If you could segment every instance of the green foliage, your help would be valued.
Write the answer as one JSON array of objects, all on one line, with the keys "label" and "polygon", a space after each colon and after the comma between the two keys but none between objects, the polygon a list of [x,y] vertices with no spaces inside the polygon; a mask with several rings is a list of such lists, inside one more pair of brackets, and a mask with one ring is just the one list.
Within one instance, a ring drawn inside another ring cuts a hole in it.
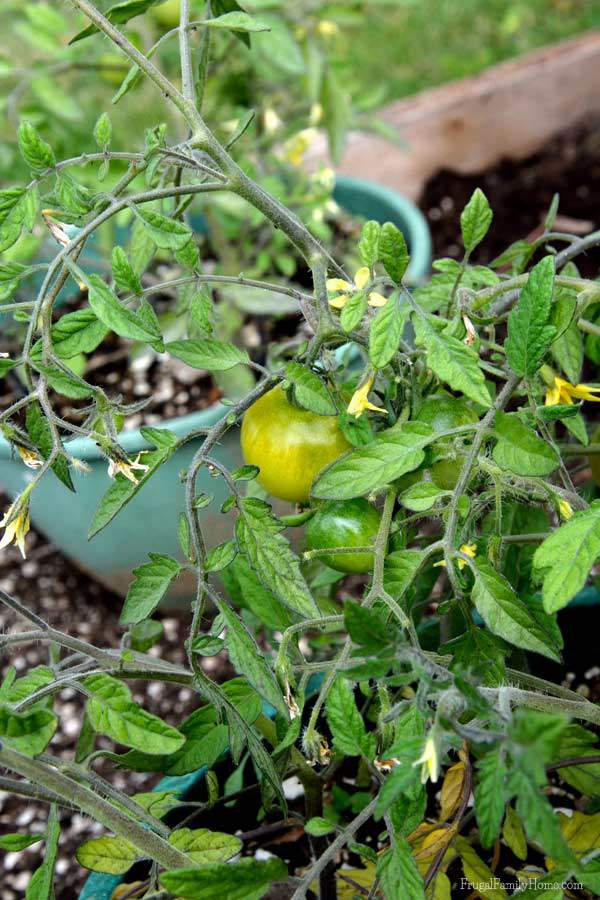
[{"label": "green foliage", "polygon": [[507,360],[514,372],[522,376],[530,377],[538,371],[543,360],[556,333],[556,326],[548,324],[550,315],[554,282],[554,259],[548,255],[533,268],[521,293],[517,304],[509,315],[508,328],[508,336],[506,344]]}]

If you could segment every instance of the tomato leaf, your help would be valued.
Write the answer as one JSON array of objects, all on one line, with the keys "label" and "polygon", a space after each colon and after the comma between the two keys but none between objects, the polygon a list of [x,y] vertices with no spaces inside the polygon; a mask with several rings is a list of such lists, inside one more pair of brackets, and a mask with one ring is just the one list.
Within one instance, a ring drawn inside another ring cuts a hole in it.
[{"label": "tomato leaf", "polygon": [[337,409],[331,398],[328,389],[319,376],[306,367],[296,362],[289,362],[286,366],[286,378],[293,383],[295,398],[300,406],[318,415],[332,416],[337,414]]},{"label": "tomato leaf", "polygon": [[136,847],[124,838],[120,837],[101,837],[86,841],[78,847],[75,855],[77,860],[82,867],[95,871],[115,875],[125,874],[133,864],[141,856]]},{"label": "tomato leaf", "polygon": [[465,250],[472,251],[484,238],[491,224],[493,214],[486,196],[480,188],[476,188],[461,214],[461,229]]},{"label": "tomato leaf", "polygon": [[543,601],[546,612],[551,613],[563,608],[584,585],[591,568],[600,555],[600,501],[596,500],[586,509],[578,512],[543,541],[534,554],[533,561],[534,570],[543,580]]},{"label": "tomato leaf", "polygon": [[551,308],[554,285],[555,265],[553,256],[546,256],[531,271],[517,303],[510,313],[508,320],[508,335],[505,344],[507,362],[516,374],[526,377],[531,377],[537,372],[556,333],[555,327],[548,324]]},{"label": "tomato leaf", "polygon": [[239,364],[249,363],[249,357],[246,351],[231,344],[208,338],[201,340],[181,340],[168,343],[165,348],[167,352],[191,366],[198,369],[212,371],[225,371]]},{"label": "tomato leaf", "polygon": [[168,556],[155,553],[149,553],[150,561],[133,570],[134,580],[129,588],[120,618],[121,624],[133,624],[138,623],[150,616],[160,602],[173,580],[180,574],[181,566],[177,561]]},{"label": "tomato leaf", "polygon": [[424,447],[436,437],[431,427],[422,423],[410,422],[397,429],[391,429],[378,435],[371,443],[343,455],[320,472],[313,484],[311,492],[313,497],[321,499],[348,499],[363,496],[373,491],[378,490],[406,473],[415,469],[425,460]]},{"label": "tomato leaf", "polygon": [[426,349],[427,363],[440,380],[447,383],[453,390],[459,392],[487,408],[490,404],[490,396],[485,383],[484,375],[478,364],[478,358],[474,350],[452,335],[439,331],[436,325],[439,321],[434,316],[428,317],[419,315],[413,317],[417,345]]},{"label": "tomato leaf", "polygon": [[492,454],[494,460],[499,467],[520,476],[541,476],[548,475],[558,467],[560,461],[556,451],[544,440],[537,435],[532,429],[525,425],[517,414],[506,414],[500,411],[496,415],[494,426],[494,435],[499,438]]},{"label": "tomato leaf", "polygon": [[477,557],[475,561],[475,580],[472,592],[472,598],[476,609],[492,632],[516,646],[533,651],[560,663],[560,649],[556,645],[555,638],[550,625],[546,628],[541,618],[533,614],[525,602],[516,594],[508,581],[485,558]]},{"label": "tomato leaf", "polygon": [[292,551],[288,541],[281,533],[284,526],[273,517],[269,505],[254,498],[247,498],[241,501],[240,515],[236,524],[236,535],[239,547],[263,584],[283,603],[291,609],[305,617],[311,618],[319,610],[300,571],[299,561]]}]

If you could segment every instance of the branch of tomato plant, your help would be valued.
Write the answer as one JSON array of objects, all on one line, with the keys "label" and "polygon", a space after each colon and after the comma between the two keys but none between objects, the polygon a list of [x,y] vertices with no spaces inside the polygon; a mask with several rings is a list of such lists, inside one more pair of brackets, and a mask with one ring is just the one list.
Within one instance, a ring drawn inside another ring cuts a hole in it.
[{"label": "branch of tomato plant", "polygon": [[591,765],[600,764],[600,754],[575,757],[562,759],[558,762],[546,765],[546,771],[549,772],[569,767],[584,765]]},{"label": "branch of tomato plant", "polygon": [[508,702],[515,706],[523,706],[544,711],[564,713],[568,716],[590,722],[596,725],[600,725],[600,707],[585,700],[577,701],[554,697],[535,692],[523,690],[510,686],[504,686],[500,688],[494,688],[480,687],[479,689],[484,696],[497,697],[501,691],[506,697]]},{"label": "branch of tomato plant", "polygon": [[38,759],[33,759],[0,743],[0,766],[16,773],[31,782],[38,784],[51,793],[68,798],[80,809],[117,835],[131,842],[140,852],[142,856],[155,860],[166,869],[174,869],[188,867],[193,864],[189,857],[170,844],[162,837],[131,818],[110,802],[99,796],[92,790],[75,779],[65,775]]},{"label": "branch of tomato plant", "polygon": [[203,569],[206,553],[204,540],[198,517],[198,511],[193,507],[196,493],[196,481],[199,470],[204,463],[212,448],[237,421],[252,404],[277,383],[276,376],[267,376],[251,391],[231,409],[230,413],[214,425],[206,435],[202,444],[194,456],[188,468],[186,479],[185,500],[185,510],[190,530],[195,562],[197,567],[198,586],[189,636],[186,645],[190,666],[196,674],[199,666],[192,651],[192,646],[199,632],[204,609],[205,578]]},{"label": "branch of tomato plant", "polygon": [[136,64],[183,116],[192,132],[191,146],[205,151],[219,166],[229,181],[231,190],[247,201],[266,216],[276,228],[280,228],[302,254],[314,272],[314,265],[323,260],[343,278],[346,274],[329,253],[294,214],[245,174],[210,130],[193,102],[181,94],[150,60],[137,50],[117,28],[88,0],[73,0],[75,5]]},{"label": "branch of tomato plant", "polygon": [[55,803],[73,811],[78,811],[78,807],[69,801],[66,797],[55,794],[38,785],[25,781],[4,777],[0,777],[0,792],[4,792],[30,799],[51,804]]},{"label": "branch of tomato plant", "polygon": [[461,593],[460,587],[452,582],[456,579],[455,574],[451,575],[450,553],[454,548],[458,519],[458,505],[460,498],[466,490],[472,470],[488,432],[492,427],[497,413],[505,408],[521,381],[521,377],[511,373],[509,378],[480,422],[475,432],[472,443],[467,453],[449,505],[447,524],[443,543],[446,562],[446,568],[454,590],[458,586],[458,597]]},{"label": "branch of tomato plant", "polygon": [[182,92],[184,97],[187,101],[195,106],[195,85],[192,67],[189,26],[190,18],[190,7],[189,0],[180,0],[179,46],[180,54],[181,72]]},{"label": "branch of tomato plant", "polygon": [[305,900],[307,892],[314,881],[330,862],[334,861],[338,853],[352,838],[361,827],[370,819],[374,812],[377,804],[377,798],[374,798],[335,839],[326,850],[301,879],[299,884],[290,900]]}]

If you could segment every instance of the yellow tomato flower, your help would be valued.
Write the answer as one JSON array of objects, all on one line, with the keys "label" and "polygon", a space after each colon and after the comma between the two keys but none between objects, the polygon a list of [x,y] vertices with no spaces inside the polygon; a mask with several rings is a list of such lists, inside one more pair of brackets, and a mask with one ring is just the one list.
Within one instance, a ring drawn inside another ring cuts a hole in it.
[{"label": "yellow tomato flower", "polygon": [[387,410],[376,406],[368,400],[368,395],[372,388],[374,381],[374,375],[370,375],[354,393],[347,408],[347,412],[357,418],[359,418],[365,410],[369,410],[387,413]]},{"label": "yellow tomato flower", "polygon": [[594,387],[589,385],[581,384],[573,385],[566,380],[556,375],[555,375],[552,383],[547,387],[545,399],[545,405],[568,404],[573,404],[573,398],[596,402],[600,402],[600,387]]},{"label": "yellow tomato flower", "polygon": [[11,519],[14,509],[16,501],[11,506],[0,523],[0,527],[5,527],[5,532],[0,542],[0,550],[14,542],[18,547],[23,558],[26,558],[25,547],[25,537],[30,529],[30,524],[28,508],[26,505],[14,518]]},{"label": "yellow tomato flower", "polygon": [[[477,545],[474,543],[460,545],[460,552],[471,558],[475,558],[477,550]],[[458,560],[458,565],[460,570],[464,569],[467,563],[464,559],[460,558]],[[447,565],[444,559],[434,564],[434,567],[444,567]]]},{"label": "yellow tomato flower", "polygon": [[267,108],[263,114],[263,124],[266,134],[272,134],[277,131],[281,126],[283,122],[275,110],[271,108]]},{"label": "yellow tomato flower", "polygon": [[321,36],[326,38],[336,36],[340,32],[339,26],[335,22],[328,20],[323,20],[318,23],[317,27],[317,31]]},{"label": "yellow tomato flower", "polygon": [[437,782],[440,772],[440,765],[434,738],[431,730],[426,741],[422,755],[413,764],[413,766],[421,765],[421,783],[424,784],[429,778],[433,783]]},{"label": "yellow tomato flower", "polygon": [[140,483],[134,473],[134,469],[145,472],[149,471],[149,466],[140,463],[140,453],[135,460],[109,459],[108,474],[110,478],[114,478],[118,473],[122,474],[130,481],[135,484]]},{"label": "yellow tomato flower", "polygon": [[560,516],[563,521],[568,521],[572,517],[574,512],[572,507],[570,503],[563,499],[558,502],[558,509]]},{"label": "yellow tomato flower", "polygon": [[304,155],[317,136],[317,130],[314,128],[307,128],[299,132],[286,142],[284,150],[284,159],[288,162],[295,166],[300,166],[304,160]]},{"label": "yellow tomato flower", "polygon": [[322,121],[324,112],[322,104],[318,103],[314,103],[311,107],[309,120],[311,125],[316,126]]},{"label": "yellow tomato flower", "polygon": [[[337,295],[329,299],[329,303],[333,308],[342,309],[349,300],[351,295],[363,290],[369,282],[371,275],[369,267],[363,266],[356,272],[352,283],[340,278],[332,278],[327,280],[326,285],[328,292]],[[387,302],[388,298],[383,297],[379,292],[370,292],[368,300],[369,305],[376,307],[384,306]]]}]

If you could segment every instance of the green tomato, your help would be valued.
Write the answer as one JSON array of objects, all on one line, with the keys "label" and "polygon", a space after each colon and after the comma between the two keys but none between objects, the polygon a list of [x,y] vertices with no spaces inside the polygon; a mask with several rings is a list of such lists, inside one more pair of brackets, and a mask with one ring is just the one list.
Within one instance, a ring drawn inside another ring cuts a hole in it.
[{"label": "green tomato", "polygon": [[[321,550],[333,547],[364,547],[373,544],[378,532],[381,517],[379,511],[364,498],[342,501],[326,501],[308,523],[306,530],[306,540],[308,549]],[[328,566],[338,571],[346,573],[367,573],[373,569],[374,555],[371,551],[361,553],[339,553],[325,554],[318,557]]]},{"label": "green tomato", "polygon": [[261,397],[249,408],[244,417],[241,432],[242,453],[246,464],[258,466],[260,470],[257,480],[272,496],[292,502],[306,504],[309,499],[312,482],[318,473],[327,465],[352,448],[340,430],[336,416],[321,416],[297,407],[290,402],[283,388],[279,385]]},{"label": "green tomato", "polygon": [[162,26],[166,29],[171,29],[177,27],[180,21],[180,0],[165,0],[167,1],[151,9],[150,14],[156,23]]},{"label": "green tomato", "polygon": [[435,432],[446,431],[464,425],[477,423],[479,419],[478,415],[469,405],[466,400],[443,395],[435,395],[425,400],[417,416],[417,421],[431,425]]},{"label": "green tomato", "polygon": [[[446,395],[435,395],[425,400],[417,416],[417,421],[423,422],[432,426],[435,431],[444,432],[463,425],[476,424],[479,420],[478,415],[464,399],[451,397]],[[445,490],[451,490],[456,486],[465,458],[465,453],[453,448],[453,438],[445,438],[432,444],[430,450],[433,461],[430,470],[433,482],[439,487]]]}]

